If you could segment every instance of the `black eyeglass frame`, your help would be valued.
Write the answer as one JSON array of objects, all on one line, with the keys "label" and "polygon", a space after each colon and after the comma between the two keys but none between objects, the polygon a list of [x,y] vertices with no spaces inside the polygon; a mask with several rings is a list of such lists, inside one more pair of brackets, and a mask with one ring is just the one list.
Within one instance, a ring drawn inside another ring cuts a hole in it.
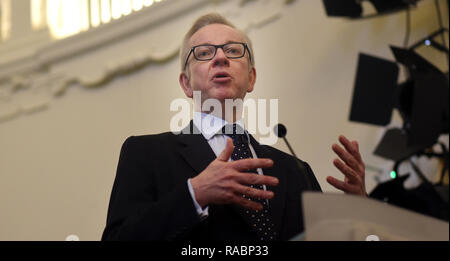
[{"label": "black eyeglass frame", "polygon": [[[227,58],[232,59],[237,59],[241,58],[245,56],[246,52],[248,51],[250,63],[252,60],[252,56],[247,44],[246,43],[238,42],[228,42],[228,43],[220,45],[207,44],[203,44],[191,47],[190,52],[189,52],[184,65],[183,71],[186,70],[187,65],[191,54],[194,53],[194,56],[196,60],[201,61],[208,61],[214,59],[217,53],[217,49],[220,48],[224,51],[224,46],[231,44],[242,44],[244,47],[244,51],[242,56],[236,57],[228,57],[227,55]],[[206,59],[200,59],[196,56],[194,51],[196,47],[200,47],[202,46],[211,46],[215,47],[214,56],[213,54],[212,58]]]}]

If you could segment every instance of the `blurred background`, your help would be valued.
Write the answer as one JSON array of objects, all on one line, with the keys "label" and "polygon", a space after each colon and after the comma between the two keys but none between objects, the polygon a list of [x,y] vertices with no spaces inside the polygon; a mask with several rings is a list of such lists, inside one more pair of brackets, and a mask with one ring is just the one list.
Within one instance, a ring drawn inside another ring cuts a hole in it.
[{"label": "blurred background", "polygon": [[[434,216],[448,221],[448,174],[442,174],[448,164],[448,155],[443,157],[448,146],[448,100],[441,101],[441,88],[438,95],[428,97],[427,103],[409,111],[400,106],[388,106],[388,120],[377,124],[363,117],[350,117],[361,103],[369,104],[358,97],[357,93],[367,93],[357,79],[365,69],[375,79],[393,79],[398,86],[414,77],[418,67],[446,76],[446,91],[448,95],[448,0],[392,1],[399,5],[379,7],[376,1],[341,1],[340,7],[321,0],[227,0],[0,0],[0,240],[99,240],[105,226],[107,210],[121,145],[128,136],[150,134],[169,131],[170,120],[177,113],[169,109],[173,100],[185,97],[178,82],[180,67],[178,51],[185,33],[197,17],[212,11],[220,13],[249,34],[253,42],[257,74],[255,91],[246,97],[258,99],[278,99],[279,121],[288,128],[287,137],[297,156],[310,164],[324,192],[340,193],[326,182],[327,175],[344,178],[332,163],[335,156],[330,147],[342,134],[358,142],[366,167],[366,186],[369,194],[390,181],[402,182],[402,188],[411,192],[425,183],[445,188],[438,193],[447,207],[446,214]],[[396,139],[385,141],[387,130],[395,129],[414,134],[410,126],[419,126],[422,134],[428,130],[434,133],[427,141],[411,149],[412,140],[408,138],[405,151],[391,154]],[[383,69],[362,65],[361,52],[389,63],[399,74],[384,76]],[[414,53],[429,62],[416,64],[393,53],[391,45]],[[398,94],[380,95],[370,99],[376,105],[387,99],[389,104],[397,103],[391,97],[402,97]],[[439,129],[423,124],[413,125],[418,116],[428,119],[438,119]],[[389,194],[382,187],[376,198],[395,203],[395,195]],[[273,146],[289,153],[286,143],[279,141]],[[447,131],[441,108],[434,108],[436,103],[447,111]],[[412,210],[417,206],[414,200],[410,201]],[[428,82],[419,86],[436,86]]]}]

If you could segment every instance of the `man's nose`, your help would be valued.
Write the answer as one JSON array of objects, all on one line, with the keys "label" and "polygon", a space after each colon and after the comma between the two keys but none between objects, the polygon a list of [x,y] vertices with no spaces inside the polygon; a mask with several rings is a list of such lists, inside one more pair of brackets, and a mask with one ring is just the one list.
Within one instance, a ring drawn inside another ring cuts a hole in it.
[{"label": "man's nose", "polygon": [[222,48],[218,48],[216,52],[216,54],[213,60],[213,65],[216,66],[224,66],[224,65],[228,66],[229,64],[229,60],[226,56]]}]

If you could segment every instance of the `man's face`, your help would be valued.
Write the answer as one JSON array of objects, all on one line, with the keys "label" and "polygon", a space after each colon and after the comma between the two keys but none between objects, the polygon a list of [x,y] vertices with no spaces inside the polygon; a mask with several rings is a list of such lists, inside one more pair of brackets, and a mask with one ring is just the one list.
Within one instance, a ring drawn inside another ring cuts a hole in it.
[{"label": "man's face", "polygon": [[[226,57],[222,49],[218,48],[215,56],[212,60],[206,61],[197,61],[191,53],[188,63],[189,76],[182,72],[180,76],[180,84],[188,97],[192,97],[194,91],[200,91],[202,96],[202,102],[207,99],[214,98],[222,102],[226,99],[243,99],[247,92],[252,92],[256,77],[256,72],[254,68],[250,68],[248,50],[243,58],[231,59]],[[191,37],[190,43],[190,47],[204,44],[222,45],[231,42],[244,42],[243,38],[239,32],[228,26],[220,24],[212,24],[202,28]]]}]

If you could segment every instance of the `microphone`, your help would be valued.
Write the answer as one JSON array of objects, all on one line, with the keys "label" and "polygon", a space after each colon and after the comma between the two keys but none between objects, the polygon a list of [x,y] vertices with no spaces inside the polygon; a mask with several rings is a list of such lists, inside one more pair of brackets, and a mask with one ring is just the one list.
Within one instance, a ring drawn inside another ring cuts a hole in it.
[{"label": "microphone", "polygon": [[275,124],[274,131],[275,135],[284,140],[290,151],[293,156],[297,158],[296,154],[295,153],[289,143],[286,138],[287,131],[286,127],[282,124],[277,124],[276,126]]},{"label": "microphone", "polygon": [[[287,131],[286,127],[282,124],[278,124],[274,126],[274,131],[275,135],[284,140],[291,153],[294,157],[300,170],[306,175],[307,171],[305,168],[305,167],[300,161],[293,150],[286,138]],[[307,185],[308,188],[312,189],[312,187],[310,183],[309,178],[306,176],[305,178]]]}]

